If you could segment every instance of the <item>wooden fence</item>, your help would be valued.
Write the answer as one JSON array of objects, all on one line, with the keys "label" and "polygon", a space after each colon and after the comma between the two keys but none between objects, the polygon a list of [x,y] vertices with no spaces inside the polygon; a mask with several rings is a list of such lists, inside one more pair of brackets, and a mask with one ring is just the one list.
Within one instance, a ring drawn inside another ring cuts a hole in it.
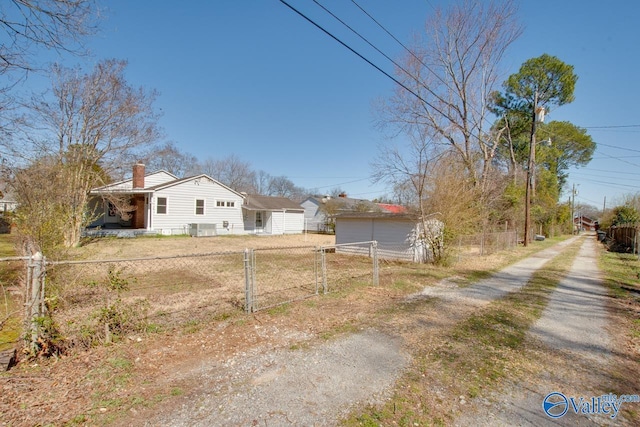
[{"label": "wooden fence", "polygon": [[613,226],[608,229],[606,237],[611,247],[614,247],[616,251],[624,252],[639,253],[639,241],[640,237],[638,231],[640,224],[624,224],[619,226]]}]

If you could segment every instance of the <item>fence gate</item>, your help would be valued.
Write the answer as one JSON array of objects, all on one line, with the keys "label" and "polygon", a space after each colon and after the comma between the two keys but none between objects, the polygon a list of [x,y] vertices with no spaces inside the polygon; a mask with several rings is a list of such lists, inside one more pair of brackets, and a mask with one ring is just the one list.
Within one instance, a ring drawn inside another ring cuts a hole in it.
[{"label": "fence gate", "polygon": [[318,294],[320,283],[322,279],[322,251],[319,247],[302,246],[298,247],[284,247],[264,248],[249,250],[247,272],[247,285],[246,289],[247,301],[246,311],[251,312],[302,299]]}]

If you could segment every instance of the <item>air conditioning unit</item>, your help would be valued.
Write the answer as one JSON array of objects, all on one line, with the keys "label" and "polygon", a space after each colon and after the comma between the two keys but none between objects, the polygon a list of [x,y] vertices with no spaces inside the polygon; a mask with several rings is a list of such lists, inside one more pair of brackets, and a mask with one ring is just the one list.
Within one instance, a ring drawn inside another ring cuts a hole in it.
[{"label": "air conditioning unit", "polygon": [[192,223],[194,224],[190,224],[190,235],[193,237],[217,236],[216,224],[196,223]]}]

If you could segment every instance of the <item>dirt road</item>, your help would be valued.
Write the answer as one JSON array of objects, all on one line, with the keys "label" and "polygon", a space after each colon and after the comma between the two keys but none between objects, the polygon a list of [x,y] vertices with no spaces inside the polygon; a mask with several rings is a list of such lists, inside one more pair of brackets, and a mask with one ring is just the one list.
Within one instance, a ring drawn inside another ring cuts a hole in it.
[{"label": "dirt road", "polygon": [[[612,362],[612,346],[608,332],[611,327],[606,307],[606,291],[601,282],[597,263],[594,237],[586,237],[569,273],[552,294],[549,303],[541,317],[529,332],[529,340],[548,356],[545,371],[536,378],[530,378],[526,384],[508,383],[505,388],[486,399],[482,405],[476,404],[454,423],[458,426],[529,426],[552,425],[580,426],[603,425],[627,425],[622,413],[613,417],[614,408],[586,406],[578,403],[592,403],[592,397],[599,397],[610,393],[623,394],[624,390],[617,390],[608,375],[609,367]],[[555,408],[549,407],[549,412],[554,418],[546,414],[543,408],[543,401],[550,393],[560,393],[567,399],[566,403],[559,394],[548,397],[550,404],[559,403]],[[586,413],[582,411],[595,412],[606,408],[610,414]],[[571,397],[578,408],[578,414],[574,410]]]}]

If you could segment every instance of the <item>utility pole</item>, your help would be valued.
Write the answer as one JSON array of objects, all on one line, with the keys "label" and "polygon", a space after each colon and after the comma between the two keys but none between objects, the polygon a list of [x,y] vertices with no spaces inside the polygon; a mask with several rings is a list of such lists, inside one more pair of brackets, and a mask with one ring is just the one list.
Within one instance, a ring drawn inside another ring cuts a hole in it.
[{"label": "utility pole", "polygon": [[539,114],[542,119],[539,121],[544,121],[544,108],[538,108],[538,93],[536,89],[534,97],[532,116],[532,122],[530,138],[530,149],[528,162],[526,184],[525,216],[524,247],[528,246],[530,235],[529,231],[531,226],[530,222],[530,207],[532,199],[535,195],[535,151],[536,141],[535,137],[536,127],[536,122]]},{"label": "utility pole", "polygon": [[572,193],[571,212],[571,230],[573,236],[575,229],[574,215],[575,205],[575,194],[576,196],[575,182],[572,187]]}]

